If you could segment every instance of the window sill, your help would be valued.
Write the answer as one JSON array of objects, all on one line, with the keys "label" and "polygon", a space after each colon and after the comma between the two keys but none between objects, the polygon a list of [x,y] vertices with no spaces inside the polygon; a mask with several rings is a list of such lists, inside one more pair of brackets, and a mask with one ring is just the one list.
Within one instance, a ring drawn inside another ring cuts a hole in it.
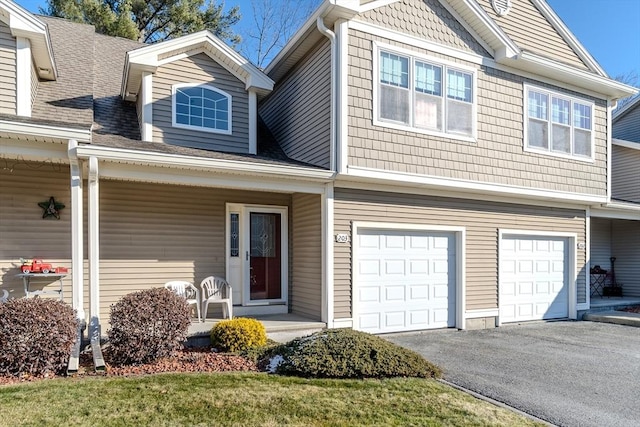
[{"label": "window sill", "polygon": [[537,154],[545,156],[554,157],[571,160],[577,161],[585,163],[595,163],[595,159],[592,157],[584,157],[574,156],[557,152],[550,151],[546,150],[541,150],[533,148],[527,147],[525,144],[524,151],[530,153]]},{"label": "window sill", "polygon": [[472,136],[467,136],[459,134],[454,134],[448,133],[413,127],[403,124],[384,121],[378,120],[374,120],[372,125],[376,126],[398,130],[420,134],[433,136],[442,138],[455,140],[472,143],[477,143],[477,138],[475,134]]}]

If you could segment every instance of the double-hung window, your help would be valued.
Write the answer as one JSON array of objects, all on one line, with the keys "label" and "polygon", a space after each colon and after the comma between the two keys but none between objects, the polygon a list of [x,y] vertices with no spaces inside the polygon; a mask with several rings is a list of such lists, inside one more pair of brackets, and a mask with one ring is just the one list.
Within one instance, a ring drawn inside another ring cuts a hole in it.
[{"label": "double-hung window", "polygon": [[378,125],[414,129],[420,131],[467,137],[473,137],[475,128],[474,81],[473,71],[405,54],[400,54],[381,48],[378,52],[377,110],[376,119]]},{"label": "double-hung window", "polygon": [[525,146],[528,150],[582,159],[592,159],[593,154],[593,104],[589,102],[539,88],[526,87],[526,124],[527,128]]},{"label": "double-hung window", "polygon": [[217,88],[207,85],[183,84],[173,85],[173,103],[172,121],[174,127],[187,128],[203,131],[216,133],[231,134],[232,127],[231,114],[231,95]]}]

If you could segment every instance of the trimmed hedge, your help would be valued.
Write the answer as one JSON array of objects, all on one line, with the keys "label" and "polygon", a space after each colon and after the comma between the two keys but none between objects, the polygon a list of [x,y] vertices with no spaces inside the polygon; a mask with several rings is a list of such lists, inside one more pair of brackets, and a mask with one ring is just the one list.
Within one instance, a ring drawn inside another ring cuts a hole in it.
[{"label": "trimmed hedge", "polygon": [[416,353],[373,335],[349,329],[332,329],[322,331],[306,337],[296,339],[286,344],[281,345],[269,352],[267,356],[260,361],[260,367],[278,374],[312,378],[373,378],[406,377],[437,378],[441,376],[441,369]]},{"label": "trimmed hedge", "polygon": [[111,327],[108,332],[112,361],[117,364],[129,364],[148,363],[171,354],[182,347],[187,337],[188,329],[191,322],[190,308],[185,299],[164,288],[153,288],[128,294],[115,304],[111,306]]},{"label": "trimmed hedge", "polygon": [[264,325],[256,319],[244,318],[237,318],[218,322],[211,330],[210,336],[212,346],[220,351],[227,352],[237,352],[265,346],[267,343],[266,331]]},{"label": "trimmed hedge", "polygon": [[62,374],[66,369],[72,348],[78,334],[78,325],[75,312],[69,305],[57,300],[37,298],[28,299],[12,299],[0,305],[0,375],[8,376],[58,374]]}]

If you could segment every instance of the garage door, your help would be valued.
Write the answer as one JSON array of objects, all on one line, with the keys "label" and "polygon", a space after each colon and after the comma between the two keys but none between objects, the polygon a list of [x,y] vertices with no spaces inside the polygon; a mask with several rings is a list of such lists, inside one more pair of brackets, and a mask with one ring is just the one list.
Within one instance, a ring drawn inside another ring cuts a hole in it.
[{"label": "garage door", "polygon": [[506,235],[501,239],[500,254],[500,289],[499,293],[500,319],[502,323],[509,322],[563,318],[568,317],[568,239],[559,237],[547,237]]},{"label": "garage door", "polygon": [[397,231],[366,229],[360,229],[357,234],[355,243],[354,280],[355,299],[354,310],[354,328],[371,333],[380,333],[451,327],[455,326],[455,240],[454,233],[439,233],[420,231]]}]

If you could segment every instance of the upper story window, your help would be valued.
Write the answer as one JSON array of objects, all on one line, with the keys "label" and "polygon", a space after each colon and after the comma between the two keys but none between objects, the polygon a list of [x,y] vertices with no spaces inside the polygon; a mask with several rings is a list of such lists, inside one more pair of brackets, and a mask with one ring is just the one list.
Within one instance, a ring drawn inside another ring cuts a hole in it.
[{"label": "upper story window", "polygon": [[230,134],[232,129],[231,103],[232,97],[225,92],[212,86],[206,85],[185,84],[173,85],[173,126],[178,127],[217,133]]},{"label": "upper story window", "polygon": [[465,139],[474,137],[476,108],[475,97],[475,71],[440,61],[417,57],[380,48],[377,52],[378,57],[377,70],[378,77],[376,89],[377,93],[375,121],[378,125]]},{"label": "upper story window", "polygon": [[593,104],[589,102],[546,90],[532,87],[526,87],[526,117],[525,124],[526,128],[525,145],[526,149],[533,151],[585,160],[591,160],[593,156]]}]

